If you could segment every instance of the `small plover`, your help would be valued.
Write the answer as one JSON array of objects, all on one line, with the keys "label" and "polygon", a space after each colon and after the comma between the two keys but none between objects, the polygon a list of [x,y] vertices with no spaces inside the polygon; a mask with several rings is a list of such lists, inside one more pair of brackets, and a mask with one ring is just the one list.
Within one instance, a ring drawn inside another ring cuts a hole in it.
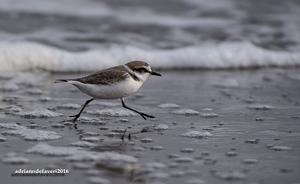
[{"label": "small plover", "polygon": [[123,107],[135,112],[142,116],[146,121],[146,117],[153,118],[155,117],[138,111],[131,108],[126,105],[124,101],[124,97],[128,96],[138,90],[150,75],[162,76],[161,74],[154,72],[151,68],[146,62],[140,61],[133,61],[126,64],[106,69],[84,77],[75,79],[57,79],[54,83],[66,82],[75,86],[82,92],[94,98],[87,100],[78,114],[68,117],[74,117],[73,122],[75,122],[80,116],[85,107],[92,101],[96,99],[121,99],[122,105]]}]

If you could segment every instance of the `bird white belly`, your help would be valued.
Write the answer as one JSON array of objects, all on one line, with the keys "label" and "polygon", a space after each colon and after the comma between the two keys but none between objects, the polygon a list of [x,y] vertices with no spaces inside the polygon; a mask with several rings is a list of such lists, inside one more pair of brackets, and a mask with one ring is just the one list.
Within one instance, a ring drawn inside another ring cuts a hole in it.
[{"label": "bird white belly", "polygon": [[125,97],[135,92],[141,87],[143,83],[138,81],[136,81],[131,78],[128,78],[124,81],[113,84],[107,85],[86,84],[76,81],[68,81],[68,83],[72,84],[78,88],[81,91],[95,98],[102,99],[116,99],[120,98]]}]

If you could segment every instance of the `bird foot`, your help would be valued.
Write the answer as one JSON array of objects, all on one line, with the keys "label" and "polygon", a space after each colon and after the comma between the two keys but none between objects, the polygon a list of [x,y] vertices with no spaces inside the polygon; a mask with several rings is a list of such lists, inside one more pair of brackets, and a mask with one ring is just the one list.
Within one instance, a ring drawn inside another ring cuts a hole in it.
[{"label": "bird foot", "polygon": [[144,119],[146,120],[146,117],[151,118],[155,118],[155,116],[150,115],[143,113],[139,113],[143,118]]},{"label": "bird foot", "polygon": [[81,115],[77,114],[75,115],[69,116],[70,118],[75,117],[72,119],[71,120],[74,124],[75,122],[79,117]]}]

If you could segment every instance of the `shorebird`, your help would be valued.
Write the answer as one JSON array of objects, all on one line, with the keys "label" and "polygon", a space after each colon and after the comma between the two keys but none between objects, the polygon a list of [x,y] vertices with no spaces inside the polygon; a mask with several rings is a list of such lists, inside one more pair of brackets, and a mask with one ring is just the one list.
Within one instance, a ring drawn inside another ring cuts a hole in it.
[{"label": "shorebird", "polygon": [[132,94],[138,90],[150,75],[161,76],[161,74],[154,72],[151,68],[146,62],[140,61],[133,61],[123,65],[121,65],[99,71],[95,73],[81,78],[73,79],[58,79],[54,82],[57,83],[66,82],[75,86],[82,92],[92,97],[91,99],[87,100],[78,114],[68,117],[74,117],[72,121],[75,122],[80,116],[85,107],[92,101],[96,99],[121,99],[122,105],[125,108],[135,112],[142,116],[146,121],[146,117],[151,118],[155,117],[144,113],[131,108],[127,106],[124,101],[124,97],[126,97]]}]

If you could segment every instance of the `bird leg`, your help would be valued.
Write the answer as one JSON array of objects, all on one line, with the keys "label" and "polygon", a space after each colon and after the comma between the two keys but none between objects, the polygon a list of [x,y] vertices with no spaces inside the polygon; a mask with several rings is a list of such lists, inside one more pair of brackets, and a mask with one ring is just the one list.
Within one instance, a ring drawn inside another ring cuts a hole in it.
[{"label": "bird leg", "polygon": [[135,112],[142,116],[144,120],[145,119],[146,121],[146,117],[152,118],[156,118],[154,116],[143,113],[133,109],[127,106],[126,105],[124,101],[124,98],[121,98],[122,104],[123,107],[130,110]]},{"label": "bird leg", "polygon": [[95,99],[93,98],[88,100],[87,100],[82,108],[78,114],[70,116],[68,117],[76,117],[72,120],[74,124],[75,122],[80,116],[85,107],[92,101]]}]

